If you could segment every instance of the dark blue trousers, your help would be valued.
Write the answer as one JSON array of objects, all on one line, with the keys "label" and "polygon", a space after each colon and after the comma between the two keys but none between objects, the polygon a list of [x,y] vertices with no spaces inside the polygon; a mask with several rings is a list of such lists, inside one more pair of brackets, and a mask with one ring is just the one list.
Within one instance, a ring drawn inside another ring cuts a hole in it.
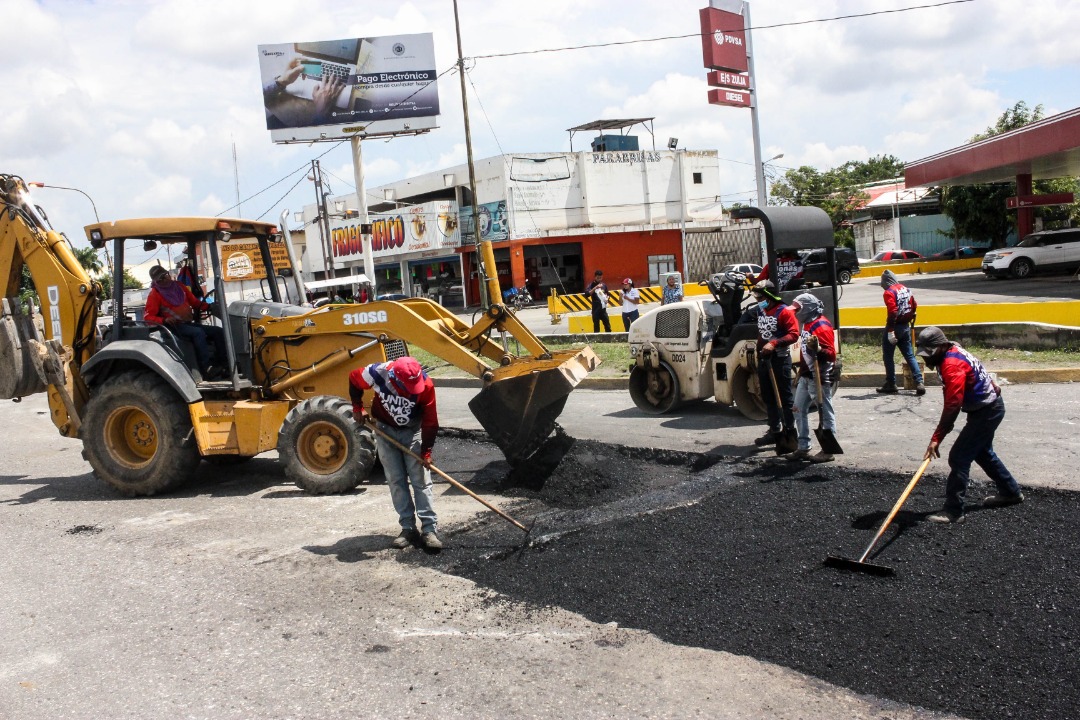
[{"label": "dark blue trousers", "polygon": [[1013,496],[1021,492],[1019,485],[992,448],[994,434],[1004,418],[1004,404],[1000,395],[995,402],[979,410],[967,413],[967,421],[953,445],[948,457],[950,471],[946,483],[945,511],[954,515],[963,514],[966,493],[970,478],[970,469],[973,462],[977,464],[995,484],[999,494]]},{"label": "dark blue trousers", "polygon": [[[766,406],[770,431],[778,432],[795,428],[793,405],[794,396],[791,381],[791,358],[788,352],[764,356],[758,355],[758,373],[762,396]],[[769,372],[771,366],[777,382],[782,407],[776,407],[776,395]]]}]

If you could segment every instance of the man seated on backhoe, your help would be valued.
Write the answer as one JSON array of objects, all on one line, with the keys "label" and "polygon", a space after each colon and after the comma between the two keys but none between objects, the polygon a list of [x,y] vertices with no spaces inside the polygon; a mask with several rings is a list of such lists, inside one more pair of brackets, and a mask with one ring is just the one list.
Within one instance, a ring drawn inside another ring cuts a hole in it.
[{"label": "man seated on backhoe", "polygon": [[195,351],[200,373],[205,381],[228,377],[229,373],[222,367],[212,365],[208,340],[213,343],[218,363],[228,357],[223,329],[214,325],[195,323],[194,308],[207,312],[211,307],[204,301],[197,299],[187,286],[174,280],[168,270],[158,264],[150,269],[152,288],[145,305],[144,318],[146,322],[164,325],[177,336],[184,337],[191,341]]}]

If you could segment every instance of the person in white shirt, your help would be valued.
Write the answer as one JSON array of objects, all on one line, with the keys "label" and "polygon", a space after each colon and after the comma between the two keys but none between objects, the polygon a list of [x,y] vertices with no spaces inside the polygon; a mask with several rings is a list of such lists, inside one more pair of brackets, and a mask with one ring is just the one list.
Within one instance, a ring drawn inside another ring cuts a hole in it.
[{"label": "person in white shirt", "polygon": [[628,331],[632,323],[637,320],[640,314],[638,307],[640,302],[640,295],[638,290],[634,287],[633,280],[628,277],[623,279],[622,284],[622,305],[621,309],[624,328]]}]

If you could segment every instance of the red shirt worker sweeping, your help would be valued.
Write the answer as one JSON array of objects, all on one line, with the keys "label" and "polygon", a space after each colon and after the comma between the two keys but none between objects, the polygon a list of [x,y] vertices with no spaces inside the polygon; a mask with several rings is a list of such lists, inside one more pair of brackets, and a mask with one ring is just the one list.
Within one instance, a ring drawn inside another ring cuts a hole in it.
[{"label": "red shirt worker sweeping", "polygon": [[[205,301],[197,299],[186,285],[174,280],[167,269],[157,264],[148,271],[153,285],[147,299],[143,316],[146,322],[164,325],[177,336],[184,337],[191,341],[195,351],[200,373],[205,381],[227,377],[231,374],[223,366],[227,358],[227,352],[223,328],[210,324],[200,324],[195,321],[194,308],[207,312],[211,308]],[[214,344],[218,366],[212,365],[208,340]]]},{"label": "red shirt worker sweeping", "polygon": [[[757,447],[777,444],[782,432],[794,432],[793,397],[791,382],[791,365],[790,346],[798,341],[800,333],[798,321],[791,307],[783,303],[772,281],[766,280],[756,284],[752,291],[759,304],[757,349],[759,354],[758,375],[763,399],[767,408],[769,428],[765,434],[754,441]],[[776,388],[779,394],[781,407],[777,407],[772,378],[776,377]]]},{"label": "red shirt worker sweeping", "polygon": [[1024,496],[1018,483],[993,450],[994,435],[1004,416],[1004,405],[1000,391],[979,360],[957,344],[948,340],[938,327],[927,327],[919,334],[917,342],[918,354],[924,358],[928,367],[937,369],[943,385],[944,405],[940,419],[923,459],[940,457],[939,446],[946,435],[951,431],[960,412],[967,412],[967,422],[955,441],[948,458],[950,472],[946,481],[946,497],[943,510],[928,517],[929,521],[941,523],[963,523],[965,498],[972,462],[978,464],[997,487],[997,494],[985,497],[983,507],[997,507],[1023,502]]},{"label": "red shirt worker sweeping", "polygon": [[[371,408],[371,414],[379,430],[421,457],[422,461],[400,449],[377,433],[377,448],[391,496],[402,530],[392,543],[395,548],[405,548],[418,539],[428,549],[440,550],[443,545],[437,534],[437,517],[434,507],[430,467],[432,451],[439,426],[434,385],[415,358],[406,356],[393,361],[369,365],[352,371],[349,376],[350,394],[355,418],[363,418],[366,414],[363,405],[363,393],[370,388],[374,393]],[[421,525],[421,535],[416,530],[417,518]]]}]

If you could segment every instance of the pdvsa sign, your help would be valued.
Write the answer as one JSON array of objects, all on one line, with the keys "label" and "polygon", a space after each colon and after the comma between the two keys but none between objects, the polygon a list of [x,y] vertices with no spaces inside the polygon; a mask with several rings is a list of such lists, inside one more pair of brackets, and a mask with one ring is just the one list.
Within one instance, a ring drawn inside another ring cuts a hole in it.
[{"label": "pdvsa sign", "polygon": [[726,70],[737,72],[748,72],[748,62],[743,15],[709,7],[699,10],[704,66],[709,69]]}]

